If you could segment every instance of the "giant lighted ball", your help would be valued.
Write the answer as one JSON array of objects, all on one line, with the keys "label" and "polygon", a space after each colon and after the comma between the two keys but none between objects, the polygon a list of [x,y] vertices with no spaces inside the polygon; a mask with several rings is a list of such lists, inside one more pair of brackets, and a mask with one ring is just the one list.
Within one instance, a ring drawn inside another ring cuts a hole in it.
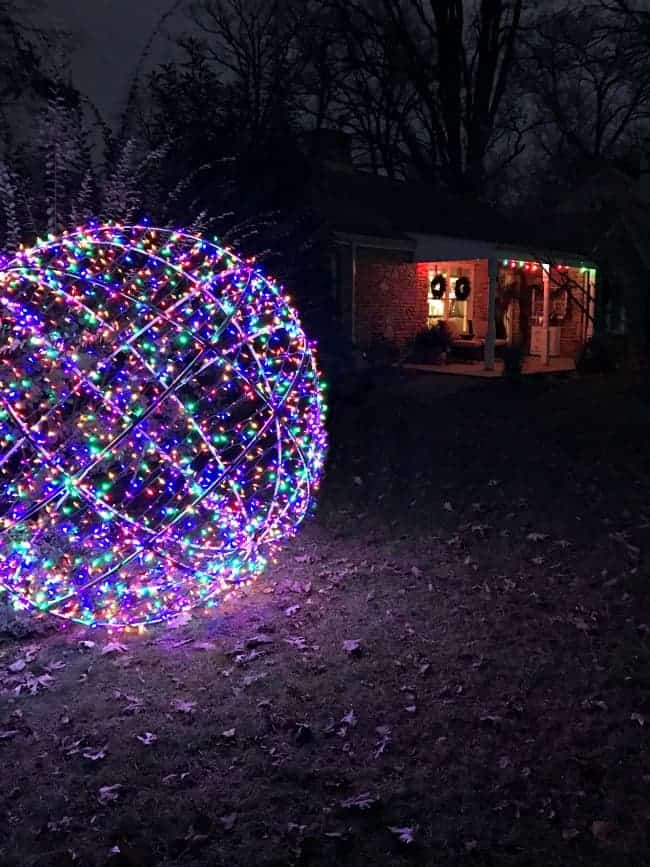
[{"label": "giant lighted ball", "polygon": [[186,233],[141,226],[92,225],[20,252],[0,272],[0,586],[10,594],[16,607],[30,607],[89,625],[132,626],[163,620],[199,604],[213,604],[260,574],[282,540],[292,535],[311,508],[321,475],[326,445],[323,396],[313,350],[295,311],[279,287],[225,248]]}]

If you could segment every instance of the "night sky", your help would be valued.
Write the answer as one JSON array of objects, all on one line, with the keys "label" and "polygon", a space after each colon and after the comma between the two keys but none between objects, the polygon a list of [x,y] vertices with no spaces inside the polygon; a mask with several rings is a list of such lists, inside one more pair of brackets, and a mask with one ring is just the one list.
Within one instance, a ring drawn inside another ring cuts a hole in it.
[{"label": "night sky", "polygon": [[[71,33],[75,47],[71,62],[73,83],[94,101],[106,119],[112,121],[123,106],[129,84],[144,45],[163,14],[172,6],[172,0],[44,0],[42,11],[39,16],[42,22],[53,21]],[[156,39],[153,55],[155,62],[167,59],[171,49],[163,35]]]}]

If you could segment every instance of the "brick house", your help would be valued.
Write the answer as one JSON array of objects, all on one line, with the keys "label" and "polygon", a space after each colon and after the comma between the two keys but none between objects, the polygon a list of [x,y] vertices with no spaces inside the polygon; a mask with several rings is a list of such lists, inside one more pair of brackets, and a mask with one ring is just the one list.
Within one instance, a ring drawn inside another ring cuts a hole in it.
[{"label": "brick house", "polygon": [[[472,349],[488,370],[494,367],[495,354],[501,346],[517,343],[544,366],[552,358],[574,359],[593,330],[596,267],[578,251],[569,251],[558,241],[541,238],[540,226],[526,227],[507,219],[490,206],[446,195],[418,181],[399,181],[355,171],[343,146],[334,158],[321,161],[312,190],[312,204],[328,225],[331,239],[329,265],[339,324],[354,346],[362,349],[381,339],[404,349],[417,333],[443,319],[450,325],[458,349]],[[469,280],[469,296],[460,301],[455,294],[458,278]]]}]

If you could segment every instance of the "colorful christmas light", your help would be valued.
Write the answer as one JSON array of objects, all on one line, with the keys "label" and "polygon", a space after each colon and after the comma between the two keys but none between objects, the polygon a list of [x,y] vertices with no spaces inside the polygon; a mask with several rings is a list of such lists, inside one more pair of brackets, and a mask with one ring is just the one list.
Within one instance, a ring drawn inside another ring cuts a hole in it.
[{"label": "colorful christmas light", "polygon": [[312,507],[321,476],[326,445],[325,406],[313,346],[307,341],[296,313],[278,285],[265,278],[253,264],[200,237],[150,226],[91,225],[19,252],[0,272],[0,587],[9,592],[16,608],[28,607],[93,626],[137,626],[166,619],[199,604],[214,604],[261,573],[282,540],[291,535]]}]

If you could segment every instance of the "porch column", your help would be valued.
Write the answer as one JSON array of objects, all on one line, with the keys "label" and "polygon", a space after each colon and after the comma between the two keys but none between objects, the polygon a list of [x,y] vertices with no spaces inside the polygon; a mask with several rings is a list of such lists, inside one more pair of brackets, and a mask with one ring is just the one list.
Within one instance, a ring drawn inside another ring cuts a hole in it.
[{"label": "porch column", "polygon": [[486,371],[494,369],[495,361],[496,323],[495,317],[496,307],[496,290],[498,275],[498,260],[491,257],[488,261],[488,300],[487,319],[488,319],[486,340],[484,350],[484,363]]},{"label": "porch column", "polygon": [[541,365],[548,365],[549,361],[549,325],[550,303],[550,265],[544,264],[542,268],[543,294],[543,310],[542,333],[541,360]]}]

